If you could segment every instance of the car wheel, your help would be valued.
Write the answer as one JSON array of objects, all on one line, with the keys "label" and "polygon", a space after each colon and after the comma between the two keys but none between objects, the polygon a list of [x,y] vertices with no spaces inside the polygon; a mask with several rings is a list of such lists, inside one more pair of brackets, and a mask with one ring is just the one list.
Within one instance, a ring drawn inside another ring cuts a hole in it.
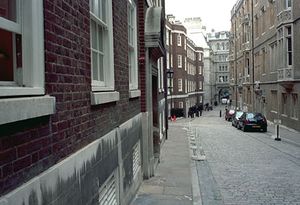
[{"label": "car wheel", "polygon": [[241,128],[243,132],[246,132],[246,129],[244,125],[242,128]]}]

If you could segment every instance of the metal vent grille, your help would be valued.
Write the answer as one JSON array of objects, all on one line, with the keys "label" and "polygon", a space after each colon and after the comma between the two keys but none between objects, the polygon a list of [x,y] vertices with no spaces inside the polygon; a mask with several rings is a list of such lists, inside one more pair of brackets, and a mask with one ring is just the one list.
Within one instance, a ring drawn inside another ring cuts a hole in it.
[{"label": "metal vent grille", "polygon": [[99,192],[99,205],[117,205],[118,203],[117,204],[116,187],[116,181],[115,176],[113,173],[108,179],[106,182],[101,188]]},{"label": "metal vent grille", "polygon": [[140,162],[140,144],[139,142],[134,146],[133,151],[133,177],[136,177],[140,168],[141,163]]}]

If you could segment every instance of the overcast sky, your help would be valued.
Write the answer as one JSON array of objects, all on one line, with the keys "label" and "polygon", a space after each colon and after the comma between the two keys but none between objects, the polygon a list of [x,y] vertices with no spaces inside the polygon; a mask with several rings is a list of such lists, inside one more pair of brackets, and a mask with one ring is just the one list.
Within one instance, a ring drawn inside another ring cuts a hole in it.
[{"label": "overcast sky", "polygon": [[210,32],[212,28],[216,31],[223,31],[225,30],[230,31],[230,13],[233,6],[238,0],[185,0],[181,1],[177,0],[165,0],[166,8],[166,14],[173,14],[178,20],[182,20],[188,17],[201,17],[203,24],[209,29],[206,31]]}]

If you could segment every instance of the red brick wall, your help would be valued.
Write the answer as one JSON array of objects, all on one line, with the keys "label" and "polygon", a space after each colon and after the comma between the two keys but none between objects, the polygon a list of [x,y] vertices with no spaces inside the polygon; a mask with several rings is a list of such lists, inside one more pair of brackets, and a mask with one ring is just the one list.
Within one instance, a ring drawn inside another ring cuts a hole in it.
[{"label": "red brick wall", "polygon": [[44,0],[45,54],[45,83],[46,93],[56,97],[56,113],[50,116],[32,119],[0,126],[0,191],[1,195],[15,188],[86,145],[102,136],[140,112],[140,99],[129,99],[128,82],[127,11],[126,6],[127,0],[113,0],[114,48],[115,80],[115,88],[120,94],[120,101],[113,103],[96,106],[91,106],[90,102],[91,82],[90,55],[90,41],[89,0],[84,0]]},{"label": "red brick wall", "polygon": [[145,56],[145,41],[144,34],[145,36],[144,28],[144,24],[145,18],[144,18],[146,10],[145,0],[141,1],[141,0],[137,2],[138,10],[138,34],[139,52],[138,56],[139,60],[139,77],[141,93],[141,111],[144,112],[146,111],[146,75]]}]

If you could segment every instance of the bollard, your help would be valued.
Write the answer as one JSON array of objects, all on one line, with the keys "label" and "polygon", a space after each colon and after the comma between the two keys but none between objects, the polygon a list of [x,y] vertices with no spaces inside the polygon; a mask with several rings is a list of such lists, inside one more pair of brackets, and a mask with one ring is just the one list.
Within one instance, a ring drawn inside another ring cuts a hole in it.
[{"label": "bollard", "polygon": [[220,109],[220,118],[222,115],[222,111]]},{"label": "bollard", "polygon": [[279,124],[277,124],[276,127],[276,136],[275,140],[277,141],[281,141],[281,139],[279,133]]}]

